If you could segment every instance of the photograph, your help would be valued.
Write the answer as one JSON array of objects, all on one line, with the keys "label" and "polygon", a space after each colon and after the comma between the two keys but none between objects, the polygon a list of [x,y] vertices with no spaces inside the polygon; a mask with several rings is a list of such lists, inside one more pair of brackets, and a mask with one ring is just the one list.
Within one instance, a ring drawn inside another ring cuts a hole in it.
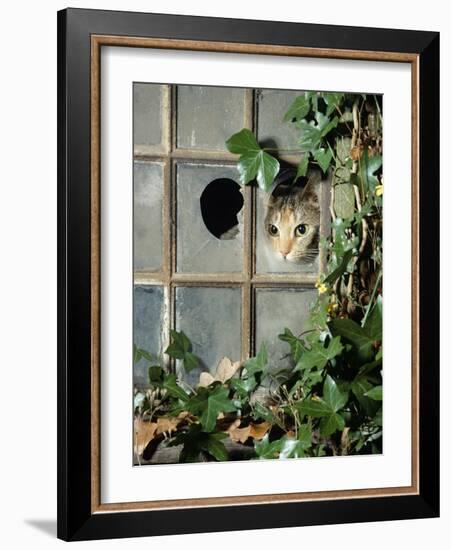
[{"label": "photograph", "polygon": [[128,368],[134,369],[130,421],[134,424],[133,466],[198,462],[300,459],[383,453],[383,351],[382,342],[383,272],[383,95],[367,91],[357,92],[226,87],[142,82],[133,82],[133,182],[123,182],[133,188],[133,341]]}]

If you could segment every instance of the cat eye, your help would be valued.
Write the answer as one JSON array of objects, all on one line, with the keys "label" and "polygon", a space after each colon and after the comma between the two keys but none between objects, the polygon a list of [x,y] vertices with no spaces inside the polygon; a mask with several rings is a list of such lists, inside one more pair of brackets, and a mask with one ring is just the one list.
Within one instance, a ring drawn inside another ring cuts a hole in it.
[{"label": "cat eye", "polygon": [[275,236],[278,234],[278,230],[277,226],[271,224],[268,226],[268,230],[270,234],[270,235]]},{"label": "cat eye", "polygon": [[298,235],[303,235],[306,233],[307,229],[307,225],[303,224],[299,224],[295,229],[295,235],[300,236]]}]

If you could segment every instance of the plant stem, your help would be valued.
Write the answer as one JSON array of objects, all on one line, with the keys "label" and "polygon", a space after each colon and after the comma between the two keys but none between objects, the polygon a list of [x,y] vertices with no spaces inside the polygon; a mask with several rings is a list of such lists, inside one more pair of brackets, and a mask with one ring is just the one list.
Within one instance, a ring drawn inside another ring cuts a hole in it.
[{"label": "plant stem", "polygon": [[370,298],[365,314],[362,320],[362,327],[364,327],[370,312],[372,308],[373,302],[379,283],[382,273],[382,269],[380,269]]}]

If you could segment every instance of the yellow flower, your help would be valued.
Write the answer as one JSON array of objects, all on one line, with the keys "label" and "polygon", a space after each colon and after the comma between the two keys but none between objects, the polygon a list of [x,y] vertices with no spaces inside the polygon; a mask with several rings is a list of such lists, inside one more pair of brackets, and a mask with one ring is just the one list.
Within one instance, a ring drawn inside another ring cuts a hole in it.
[{"label": "yellow flower", "polygon": [[315,285],[315,286],[318,290],[318,292],[320,295],[325,293],[329,290],[328,289],[327,285],[319,281],[317,281]]},{"label": "yellow flower", "polygon": [[334,313],[338,308],[338,304],[334,303],[329,303],[327,307],[327,312],[329,315]]},{"label": "yellow flower", "polygon": [[375,195],[379,197],[383,195],[383,184],[382,184],[375,186]]}]

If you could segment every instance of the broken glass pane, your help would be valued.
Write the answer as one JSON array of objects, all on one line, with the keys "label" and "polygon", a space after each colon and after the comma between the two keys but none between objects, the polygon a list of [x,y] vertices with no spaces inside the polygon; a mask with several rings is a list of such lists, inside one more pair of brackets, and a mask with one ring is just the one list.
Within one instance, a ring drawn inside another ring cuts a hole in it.
[{"label": "broken glass pane", "polygon": [[233,134],[241,130],[244,125],[245,90],[238,88],[212,87],[205,86],[177,86],[177,147],[182,148],[222,151],[226,150],[225,141]]},{"label": "broken glass pane", "polygon": [[198,383],[201,372],[206,371],[214,373],[221,358],[228,357],[234,361],[241,360],[241,291],[237,288],[211,287],[176,287],[176,328],[183,331],[192,342],[193,352],[200,360],[200,367],[183,376],[191,384]]},{"label": "broken glass pane", "polygon": [[[237,182],[239,178],[235,165],[224,165],[180,163],[177,166],[177,271],[198,273],[231,272],[242,271],[243,253],[242,210],[236,212],[242,202],[241,195],[241,189],[232,189],[234,197],[230,203],[234,220],[233,227],[227,230],[223,226],[224,232],[219,239],[206,224],[207,219],[202,212],[201,201],[210,183],[217,180],[222,180],[221,186],[228,189],[230,185],[226,180]],[[222,200],[225,207],[219,210],[218,217],[225,214],[226,199]],[[218,191],[213,189],[213,199]],[[204,207],[208,209],[208,201]],[[213,203],[212,208],[217,208]]]},{"label": "broken glass pane", "polygon": [[146,270],[153,271],[161,269],[162,261],[162,219],[163,187],[163,164],[155,162],[134,161],[134,210],[133,214],[134,232],[134,271],[141,271]]}]

